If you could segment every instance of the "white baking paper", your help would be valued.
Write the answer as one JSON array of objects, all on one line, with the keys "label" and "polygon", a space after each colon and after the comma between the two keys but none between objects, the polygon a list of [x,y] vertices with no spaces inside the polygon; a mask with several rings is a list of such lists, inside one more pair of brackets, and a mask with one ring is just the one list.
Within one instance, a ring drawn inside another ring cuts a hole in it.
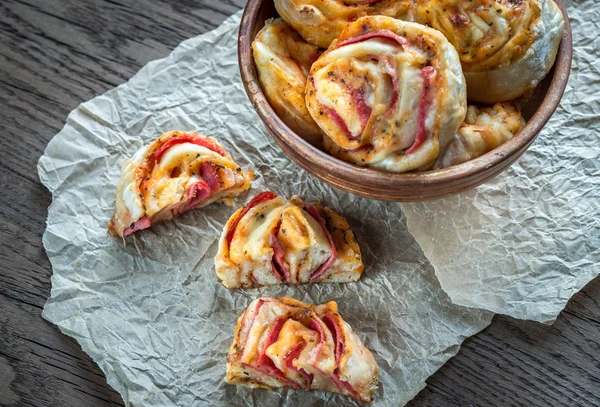
[{"label": "white baking paper", "polygon": [[[290,162],[269,137],[245,95],[237,68],[237,34],[240,17],[238,13],[213,32],[185,41],[165,59],[150,63],[127,83],[83,104],[70,114],[63,130],[51,141],[39,164],[40,178],[53,195],[43,242],[53,267],[51,296],[42,315],[78,341],[105,373],[109,382],[131,406],[336,406],[357,404],[346,397],[316,392],[252,390],[225,384],[224,379],[227,354],[237,318],[254,299],[262,295],[288,296],[316,304],[335,299],[342,314],[374,354],[380,367],[381,385],[376,394],[375,406],[402,406],[425,386],[425,379],[458,351],[462,340],[488,326],[492,313],[453,305],[439,285],[434,272],[413,237],[409,234],[400,205],[375,202],[342,193],[316,180]],[[213,262],[218,237],[229,216],[256,193],[267,188],[288,197],[295,193],[307,200],[319,199],[349,219],[361,247],[367,270],[359,283],[238,290],[224,289],[215,275]],[[115,190],[121,166],[131,154],[167,130],[194,130],[218,138],[242,167],[254,169],[257,175],[251,192],[236,199],[234,208],[216,204],[127,238],[127,244],[108,235],[106,227],[114,208]]]},{"label": "white baking paper", "polygon": [[573,33],[574,54],[573,65],[568,86],[558,109],[532,146],[515,165],[492,181],[469,192],[437,201],[405,205],[409,227],[433,265],[443,288],[455,304],[486,309],[518,318],[550,323],[554,320],[572,296],[600,273],[600,8],[597,0],[567,2]]}]

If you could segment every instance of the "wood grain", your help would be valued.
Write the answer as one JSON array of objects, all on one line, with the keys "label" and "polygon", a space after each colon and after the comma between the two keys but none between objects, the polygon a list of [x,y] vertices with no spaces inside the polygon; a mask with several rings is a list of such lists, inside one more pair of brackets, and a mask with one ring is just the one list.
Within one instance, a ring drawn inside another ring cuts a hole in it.
[{"label": "wood grain", "polygon": [[[150,60],[166,56],[180,41],[213,28],[244,5],[244,0],[172,0],[168,2],[157,0],[3,0],[0,4],[0,163],[0,249],[0,406],[79,406],[94,407],[123,405],[120,396],[108,386],[102,373],[77,344],[41,318],[42,307],[50,291],[51,268],[41,244],[50,195],[37,179],[36,164],[47,143],[62,127],[68,113],[79,104],[125,81]],[[575,297],[553,327],[499,317],[482,333],[467,340],[459,354],[429,379],[429,385],[411,402],[410,406],[587,406],[600,405],[600,282],[597,278]]]}]

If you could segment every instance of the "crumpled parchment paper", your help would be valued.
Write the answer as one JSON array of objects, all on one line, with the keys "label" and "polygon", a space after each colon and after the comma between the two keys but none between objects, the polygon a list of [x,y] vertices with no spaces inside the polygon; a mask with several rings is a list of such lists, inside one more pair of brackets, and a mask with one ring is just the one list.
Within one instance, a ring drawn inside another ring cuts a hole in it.
[{"label": "crumpled parchment paper", "polygon": [[[226,359],[237,318],[253,299],[262,295],[288,296],[314,303],[337,300],[341,313],[374,354],[380,367],[380,385],[374,406],[402,406],[426,385],[423,381],[458,351],[462,340],[489,325],[492,313],[454,305],[442,290],[429,263],[407,229],[401,205],[371,201],[342,193],[314,179],[288,160],[263,129],[244,92],[237,68],[237,32],[241,14],[237,13],[213,32],[183,42],[165,59],[151,62],[127,83],[83,104],[70,114],[63,130],[51,141],[39,164],[40,179],[54,193],[43,241],[53,267],[52,293],[42,315],[78,341],[105,373],[109,384],[119,391],[127,405],[140,406],[273,406],[337,406],[358,404],[346,397],[318,392],[252,390],[224,383]],[[254,194],[268,188],[287,197],[297,194],[308,200],[318,199],[348,218],[362,249],[366,270],[360,283],[292,287],[284,286],[250,290],[227,290],[215,276],[213,261],[220,233],[229,216]],[[106,227],[114,208],[115,190],[121,166],[129,156],[166,130],[194,130],[218,138],[242,167],[253,168],[257,175],[251,192],[238,198],[233,208],[215,204],[133,236],[126,244],[108,235]]]},{"label": "crumpled parchment paper", "polygon": [[597,0],[566,1],[573,31],[574,57],[569,83],[559,107],[532,146],[515,165],[492,181],[469,192],[437,201],[404,205],[409,227],[436,270],[436,274],[443,288],[455,304],[486,309],[518,318],[550,323],[554,320],[572,296],[600,273],[600,8]]}]

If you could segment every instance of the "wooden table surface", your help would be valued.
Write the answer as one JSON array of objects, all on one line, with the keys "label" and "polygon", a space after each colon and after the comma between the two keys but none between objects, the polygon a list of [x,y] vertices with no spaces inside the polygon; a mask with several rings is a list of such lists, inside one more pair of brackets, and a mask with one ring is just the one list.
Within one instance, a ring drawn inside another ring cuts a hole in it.
[{"label": "wooden table surface", "polygon": [[[244,5],[245,0],[1,0],[0,5],[0,126],[2,130],[0,157],[0,250],[0,406],[79,406],[91,407],[123,405],[120,396],[107,385],[104,375],[78,345],[41,317],[42,308],[50,292],[51,266],[43,249],[41,240],[51,196],[38,179],[36,165],[48,142],[63,126],[68,113],[78,105],[126,81],[150,60],[164,57],[181,41],[213,28]],[[497,316],[485,331],[466,340],[460,352],[428,380],[428,386],[408,405],[413,406],[600,406],[600,280],[596,279],[575,296],[553,326],[549,326]]]}]

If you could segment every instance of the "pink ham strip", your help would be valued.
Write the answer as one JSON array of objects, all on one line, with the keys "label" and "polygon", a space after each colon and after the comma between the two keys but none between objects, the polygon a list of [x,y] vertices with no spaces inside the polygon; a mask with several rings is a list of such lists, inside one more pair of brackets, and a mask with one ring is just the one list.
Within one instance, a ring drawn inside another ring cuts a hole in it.
[{"label": "pink ham strip", "polygon": [[305,371],[305,369],[294,367],[293,362],[298,356],[306,346],[306,341],[301,341],[294,346],[283,358],[285,366],[289,369],[297,372],[302,375],[305,381],[304,389],[310,389],[312,384],[313,376]]},{"label": "pink ham strip", "polygon": [[[348,383],[343,381],[338,377],[336,373],[332,374],[329,374],[320,369],[315,365],[312,366],[321,374],[326,377],[331,382],[335,385],[339,392],[343,394],[345,389],[352,397],[358,398],[358,392]],[[325,338],[323,330],[319,322],[317,322],[314,318],[310,320],[310,328],[318,332],[320,337],[319,343],[316,348],[316,356],[315,360],[319,359],[321,353],[321,349]],[[337,361],[336,359],[336,371],[337,369]]]},{"label": "pink ham strip", "polygon": [[420,101],[416,134],[414,143],[406,152],[407,155],[415,151],[423,144],[427,137],[427,130],[425,126],[425,121],[432,103],[431,90],[432,84],[432,80],[436,73],[436,69],[431,66],[427,66],[421,69],[421,73],[423,80],[423,88]]},{"label": "pink ham strip", "polygon": [[[335,124],[339,127],[349,140],[359,140],[361,137],[367,125],[372,112],[372,107],[365,102],[364,88],[351,89],[351,96],[353,103],[356,107],[361,125],[361,130],[359,135],[355,136],[351,133],[345,122],[334,109],[327,108],[323,108],[324,113],[326,113]],[[359,35],[337,43],[338,48],[343,46],[360,42],[379,37],[391,39],[395,41],[404,48],[408,46],[408,41],[403,37],[401,37],[389,30],[384,30],[377,32],[372,32]],[[393,86],[393,91],[389,106],[386,113],[390,111],[395,105],[399,99],[398,80],[394,67],[389,60],[385,62],[386,73],[391,77]],[[379,61],[378,55],[368,55],[367,57],[375,61]],[[311,76],[311,80],[314,87],[314,80]]]},{"label": "pink ham strip", "polygon": [[367,125],[372,112],[372,107],[367,104],[365,100],[365,93],[363,88],[357,89],[351,89],[351,97],[353,102],[356,107],[357,112],[361,123],[361,130],[359,135],[354,138],[359,139],[363,133]]},{"label": "pink ham strip", "polygon": [[214,144],[208,140],[194,135],[185,134],[183,135],[177,136],[169,139],[154,152],[151,158],[158,161],[165,152],[169,149],[175,145],[185,143],[190,143],[198,145],[206,148],[217,153],[222,156],[226,155],[225,151],[220,147]]},{"label": "pink ham strip", "polygon": [[391,63],[389,59],[385,59],[384,62],[385,72],[390,76],[392,80],[393,90],[392,96],[390,100],[390,103],[387,110],[386,109],[386,114],[391,111],[396,104],[399,98],[399,94],[400,94],[398,86],[398,80],[395,65]]},{"label": "pink ham strip", "polygon": [[349,383],[342,380],[337,375],[333,375],[335,376],[332,376],[333,382],[335,384],[338,389],[345,389],[352,397],[356,398],[360,398],[357,391],[352,387]]},{"label": "pink ham strip", "polygon": [[351,44],[365,41],[370,39],[379,37],[383,38],[387,38],[396,41],[401,47],[406,48],[409,44],[407,39],[400,36],[389,30],[380,30],[382,31],[369,32],[352,37],[341,41],[336,44],[337,48]]},{"label": "pink ham strip", "polygon": [[335,319],[331,314],[328,314],[323,317],[323,321],[331,332],[334,338],[335,346],[336,368],[336,372],[339,368],[339,363],[343,349],[343,344],[342,340],[341,329],[339,325]]},{"label": "pink ham strip", "polygon": [[277,317],[275,320],[263,347],[261,351],[256,365],[251,365],[243,362],[244,366],[251,368],[261,373],[281,380],[295,389],[300,389],[301,387],[298,383],[286,377],[283,372],[276,367],[274,363],[266,354],[267,348],[277,341],[280,332],[287,319],[283,317]]},{"label": "pink ham strip", "polygon": [[272,362],[266,354],[266,349],[275,342],[277,341],[280,332],[283,326],[287,319],[283,317],[277,317],[274,321],[271,329],[265,341],[265,343],[260,353],[259,358],[257,362],[258,366],[268,363],[268,361]]},{"label": "pink ham strip", "polygon": [[309,280],[314,282],[320,278],[331,266],[335,260],[337,256],[337,250],[333,238],[331,234],[327,228],[324,220],[319,213],[319,212],[314,206],[307,204],[303,209],[316,220],[318,221],[322,228],[329,242],[331,249],[332,253],[330,257],[323,263],[319,266],[315,272],[310,276]]},{"label": "pink ham strip", "polygon": [[189,187],[186,193],[186,200],[174,208],[173,212],[176,217],[192,209],[214,193],[219,190],[220,186],[218,175],[214,165],[208,162],[203,162],[200,168],[200,172],[203,179]]},{"label": "pink ham strip", "polygon": [[280,281],[284,280],[289,283],[291,280],[291,276],[289,271],[285,265],[283,257],[284,257],[285,251],[283,247],[278,239],[277,235],[279,232],[281,224],[281,220],[271,232],[272,244],[272,248],[274,252],[271,264],[271,268]]},{"label": "pink ham strip", "polygon": [[[334,109],[331,109],[326,107],[322,107],[322,110],[335,124],[346,136],[350,140],[356,140],[360,139],[361,135],[355,136],[352,135],[345,122]],[[315,89],[315,93],[317,91],[313,76],[312,75],[309,79]],[[363,104],[364,102],[364,96],[363,97]],[[364,90],[362,94],[364,95]],[[362,120],[361,123],[362,126]]]},{"label": "pink ham strip", "polygon": [[141,230],[148,228],[152,225],[151,224],[150,220],[147,215],[144,215],[144,216],[132,224],[127,228],[123,231],[123,237],[125,237],[138,231]]},{"label": "pink ham strip", "polygon": [[194,206],[203,200],[210,196],[211,192],[210,188],[205,181],[199,181],[190,187],[189,187],[186,193],[186,199],[173,209],[174,216],[178,216],[190,210]]},{"label": "pink ham strip", "polygon": [[345,388],[348,392],[354,396],[356,396],[357,393],[353,387],[349,383],[342,381],[339,377],[340,360],[343,352],[344,345],[342,337],[341,328],[335,318],[330,314],[328,314],[323,317],[324,322],[334,337],[335,347],[336,367],[334,373],[338,383],[335,385],[339,387],[341,386]]},{"label": "pink ham strip", "polygon": [[330,118],[336,125],[346,136],[350,140],[356,140],[360,139],[360,135],[356,137],[352,135],[345,122],[334,109],[323,107],[322,109],[324,113],[328,115]]}]

